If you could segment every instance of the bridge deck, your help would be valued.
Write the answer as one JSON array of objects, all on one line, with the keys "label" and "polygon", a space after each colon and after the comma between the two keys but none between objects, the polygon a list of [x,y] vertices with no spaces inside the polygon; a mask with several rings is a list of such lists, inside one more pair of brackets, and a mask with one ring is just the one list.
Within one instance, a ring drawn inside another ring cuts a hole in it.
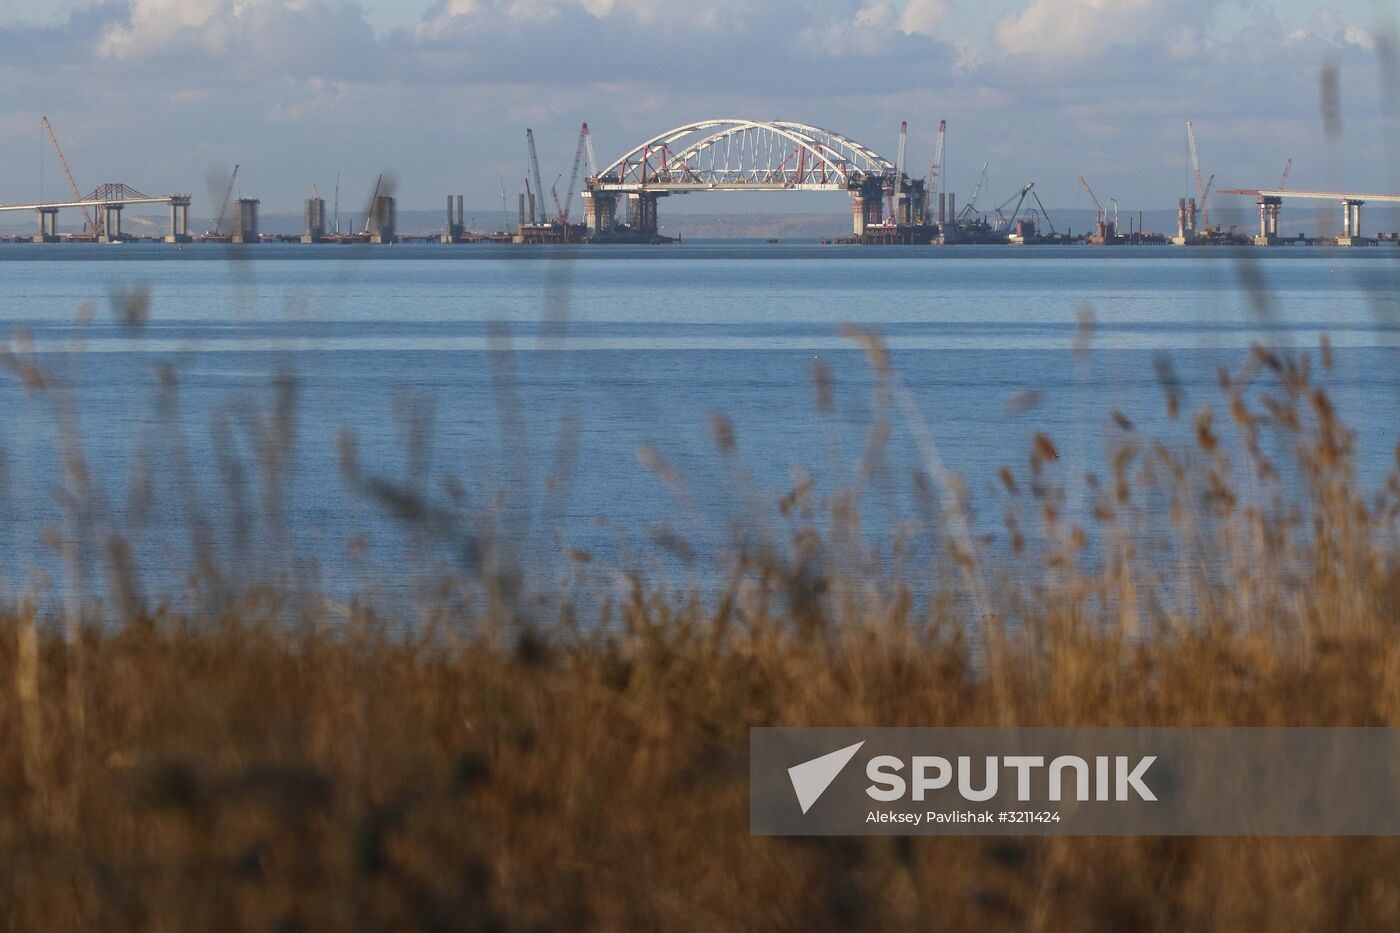
[{"label": "bridge deck", "polygon": [[1314,199],[1390,203],[1400,203],[1400,194],[1380,194],[1349,192],[1335,192],[1304,190],[1274,189],[1222,189],[1220,193],[1256,197],[1268,197]]}]

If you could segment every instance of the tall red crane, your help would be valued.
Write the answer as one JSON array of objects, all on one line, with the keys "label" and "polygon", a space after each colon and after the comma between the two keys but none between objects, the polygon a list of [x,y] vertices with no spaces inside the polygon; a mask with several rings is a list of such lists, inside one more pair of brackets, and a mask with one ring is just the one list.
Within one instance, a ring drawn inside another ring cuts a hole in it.
[{"label": "tall red crane", "polygon": [[[41,115],[41,123],[55,151],[66,178],[76,200],[82,200],[83,196],[73,177],[51,124],[45,115]],[[98,229],[91,214],[85,205],[82,209],[85,220],[85,230],[97,232]]]}]

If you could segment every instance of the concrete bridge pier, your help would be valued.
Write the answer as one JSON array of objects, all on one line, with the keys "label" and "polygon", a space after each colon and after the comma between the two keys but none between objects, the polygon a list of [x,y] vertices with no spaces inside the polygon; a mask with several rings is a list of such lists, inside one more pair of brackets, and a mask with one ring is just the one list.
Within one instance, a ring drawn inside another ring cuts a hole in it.
[{"label": "concrete bridge pier", "polygon": [[182,243],[193,242],[188,230],[188,209],[192,200],[190,196],[178,195],[172,197],[169,203],[170,232],[165,238],[166,243]]},{"label": "concrete bridge pier", "polygon": [[466,229],[464,219],[463,196],[457,194],[454,211],[454,196],[449,194],[446,201],[447,221],[443,232],[439,238],[440,242],[446,244],[455,244],[465,242],[466,238]]},{"label": "concrete bridge pier", "polygon": [[39,232],[32,240],[36,243],[50,243],[59,241],[56,226],[58,207],[40,207],[38,211],[40,225]]},{"label": "concrete bridge pier", "polygon": [[1363,200],[1347,198],[1342,200],[1343,212],[1343,229],[1342,234],[1337,241],[1338,245],[1347,246],[1363,245],[1367,242],[1362,234],[1361,207],[1365,203]]},{"label": "concrete bridge pier", "polygon": [[648,236],[657,235],[659,231],[658,216],[658,201],[666,192],[641,191],[628,193],[628,225],[637,233]]},{"label": "concrete bridge pier", "polygon": [[1260,226],[1259,233],[1254,239],[1255,245],[1276,245],[1278,237],[1278,224],[1282,201],[1280,196],[1261,195],[1257,201],[1260,213]]},{"label": "concrete bridge pier", "polygon": [[105,243],[120,242],[125,239],[121,226],[121,216],[124,205],[118,204],[102,204],[101,208],[103,216],[103,231],[98,241]]},{"label": "concrete bridge pier", "polygon": [[326,230],[325,215],[325,199],[318,197],[313,197],[305,200],[304,205],[304,231],[299,239],[301,243],[308,244],[320,243],[324,238]]},{"label": "concrete bridge pier", "polygon": [[234,229],[229,242],[239,244],[255,244],[260,242],[258,215],[259,199],[246,197],[240,197],[235,202]]},{"label": "concrete bridge pier", "polygon": [[883,186],[877,181],[873,183],[864,183],[850,190],[853,219],[853,234],[858,237],[865,235],[867,226],[883,224],[883,207],[884,193]]},{"label": "concrete bridge pier", "polygon": [[590,234],[595,235],[609,231],[616,225],[616,217],[617,195],[613,192],[586,190],[582,194],[584,201],[585,223]]}]

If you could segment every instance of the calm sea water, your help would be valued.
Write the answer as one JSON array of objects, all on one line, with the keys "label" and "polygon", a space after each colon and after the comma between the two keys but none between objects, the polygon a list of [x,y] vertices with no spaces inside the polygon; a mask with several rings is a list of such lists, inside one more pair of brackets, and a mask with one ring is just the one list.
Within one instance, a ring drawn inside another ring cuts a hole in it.
[{"label": "calm sea water", "polygon": [[[432,555],[449,563],[470,549],[469,534],[444,516],[463,503],[498,515],[498,533],[558,571],[564,546],[590,553],[607,572],[655,549],[647,543],[663,524],[704,549],[792,486],[798,468],[815,475],[819,492],[850,482],[873,419],[873,381],[865,357],[839,330],[846,323],[883,333],[947,465],[962,475],[994,528],[996,468],[1023,468],[1034,432],[1055,438],[1067,477],[1105,468],[1116,407],[1146,431],[1185,441],[1196,408],[1220,401],[1216,367],[1239,365],[1252,343],[1304,351],[1329,334],[1338,362],[1326,379],[1358,436],[1362,477],[1376,484],[1393,463],[1400,378],[1400,250],[949,249],[689,244],[662,248],[585,248],[570,252],[479,246],[314,247],[0,246],[0,329],[28,333],[33,359],[73,391],[28,392],[12,374],[0,377],[0,446],[7,464],[3,504],[8,585],[30,586],[35,565],[60,578],[65,571],[44,543],[44,529],[126,529],[151,590],[177,590],[196,535],[250,573],[313,566],[335,587],[398,575],[403,549],[427,534]],[[917,511],[909,475],[923,465],[905,420],[899,417],[866,499],[867,527],[886,530]],[[294,385],[295,444],[287,454],[286,485],[262,481],[282,376]],[[63,507],[65,437],[77,438],[95,494],[77,518]],[[344,431],[354,431],[360,469],[392,494],[376,497],[347,484],[336,446]],[[1183,388],[1185,423],[1168,423],[1153,359],[1167,353]],[[149,288],[149,320],[133,328],[113,312],[129,289]],[[811,371],[819,360],[835,373],[836,413],[818,412]],[[709,426],[713,412],[725,412],[736,426],[738,457],[722,455]],[[1074,353],[1079,308],[1090,308],[1096,323],[1087,353]],[[684,489],[661,479],[637,451],[649,448],[675,468]],[[400,523],[421,493],[431,503],[429,522]],[[178,386],[173,407],[160,407],[162,366]],[[92,555],[89,587],[99,587],[100,555]]]}]

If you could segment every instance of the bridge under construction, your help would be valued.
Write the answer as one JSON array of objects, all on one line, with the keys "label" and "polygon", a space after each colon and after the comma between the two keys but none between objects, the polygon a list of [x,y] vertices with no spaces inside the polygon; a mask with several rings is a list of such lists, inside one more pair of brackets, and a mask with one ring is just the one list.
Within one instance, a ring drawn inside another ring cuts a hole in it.
[{"label": "bridge under construction", "polygon": [[[1101,201],[1082,175],[1077,180],[1096,208],[1097,224],[1088,235],[1056,230],[1031,181],[991,210],[976,203],[987,190],[987,163],[961,211],[953,193],[944,190],[946,121],[940,121],[928,170],[918,179],[908,171],[908,124],[901,123],[894,160],[846,134],[798,121],[719,118],[686,123],[644,140],[599,170],[587,124],[581,125],[566,193],[549,186],[552,213],[547,208],[533,130],[526,129],[528,163],[515,232],[481,233],[468,230],[461,195],[448,199],[446,224],[433,240],[446,243],[668,242],[658,218],[661,198],[700,192],[845,192],[851,204],[851,231],[836,243],[1152,244],[1219,245],[1324,243],[1350,246],[1400,242],[1400,234],[1362,234],[1362,206],[1367,203],[1400,204],[1400,195],[1287,189],[1291,158],[1274,188],[1223,188],[1219,193],[1256,198],[1260,217],[1258,236],[1250,236],[1236,226],[1212,225],[1208,204],[1216,176],[1204,179],[1194,127],[1185,123],[1196,198],[1179,199],[1176,237],[1144,232],[1141,211],[1135,231],[1130,213],[1127,235],[1118,229],[1118,200]],[[167,205],[170,217],[166,243],[219,242],[242,244],[274,239],[310,243],[392,243],[399,240],[396,201],[378,178],[361,228],[341,232],[340,185],[337,175],[333,228],[327,224],[326,203],[314,185],[305,205],[305,231],[299,236],[259,233],[259,199],[233,196],[239,168],[235,164],[211,229],[196,237],[189,231],[190,194],[147,195],[125,184],[105,184],[83,195],[46,116],[40,121],[61,164],[72,198],[0,205],[0,212],[33,211],[39,217],[34,242],[120,242],[142,238],[123,231],[122,210],[135,205]],[[1279,220],[1284,198],[1334,200],[1343,208],[1341,236],[1280,237]],[[82,232],[58,234],[58,214],[64,209],[83,211]],[[576,194],[583,197],[584,219],[569,219]],[[502,215],[507,214],[505,181],[501,181]]]},{"label": "bridge under construction", "polygon": [[928,242],[948,215],[946,197],[935,217],[928,184],[936,179],[912,179],[904,168],[908,125],[901,126],[898,156],[893,162],[863,143],[840,133],[803,123],[738,119],[709,119],[678,126],[639,144],[584,181],[585,224],[590,236],[598,240],[626,234],[646,239],[659,236],[658,203],[664,197],[700,192],[847,191],[852,204],[852,236],[859,238],[900,234],[914,241]]},{"label": "bridge under construction", "polygon": [[80,208],[84,213],[86,222],[83,234],[73,237],[98,242],[118,242],[130,238],[122,231],[122,212],[125,207],[136,205],[166,204],[169,208],[170,233],[165,237],[166,242],[181,243],[192,241],[188,229],[188,209],[193,200],[190,194],[152,196],[146,195],[124,184],[104,184],[86,196],[72,200],[0,205],[0,212],[32,211],[38,213],[39,229],[33,239],[34,243],[58,242],[57,216],[61,208]]},{"label": "bridge under construction", "polygon": [[1280,188],[1270,189],[1235,189],[1222,189],[1223,194],[1255,197],[1259,209],[1260,223],[1259,232],[1253,241],[1259,245],[1272,245],[1285,241],[1279,237],[1279,220],[1284,198],[1336,201],[1342,207],[1342,231],[1335,241],[1337,245],[1346,246],[1369,245],[1375,241],[1364,236],[1362,228],[1362,207],[1366,202],[1400,204],[1400,194],[1375,194],[1333,191],[1296,190]]}]

